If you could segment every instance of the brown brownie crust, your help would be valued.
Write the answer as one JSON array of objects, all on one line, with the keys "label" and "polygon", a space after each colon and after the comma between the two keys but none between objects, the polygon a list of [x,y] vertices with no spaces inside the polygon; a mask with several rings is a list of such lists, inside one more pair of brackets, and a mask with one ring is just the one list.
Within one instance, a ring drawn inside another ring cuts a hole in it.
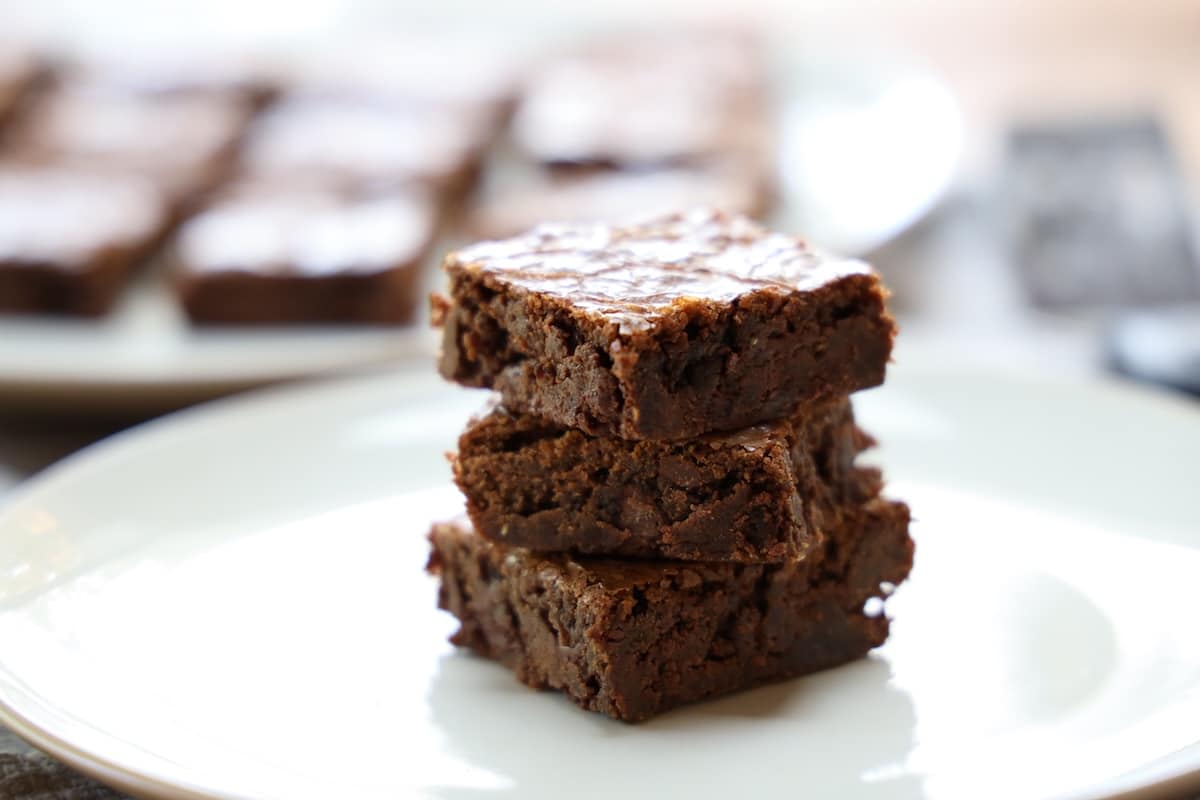
[{"label": "brown brownie crust", "polygon": [[821,255],[800,239],[771,233],[746,218],[701,209],[632,226],[548,225],[515,239],[482,243],[448,255],[443,265],[450,278],[450,299],[434,298],[434,318],[444,329],[440,369],[444,376],[465,385],[497,388],[508,407],[598,435],[637,439],[685,439],[713,431],[731,431],[794,414],[808,402],[841,396],[882,383],[896,328],[885,307],[886,291],[866,263]]},{"label": "brown brownie crust", "polygon": [[[856,456],[871,440],[855,426],[850,401],[842,399],[816,407],[797,417],[726,434],[712,434],[686,441],[634,441],[593,436],[526,414],[514,414],[499,406],[471,422],[461,437],[454,465],[455,479],[467,498],[467,510],[477,531],[492,541],[542,552],[562,551],[596,555],[711,561],[778,562],[804,557],[820,540],[826,509],[844,501]],[[858,473],[858,482],[876,480],[872,472]]]},{"label": "brown brownie crust", "polygon": [[887,595],[881,584],[899,584],[911,569],[913,546],[907,532],[909,513],[905,504],[874,499],[847,513],[820,556],[780,565],[715,564],[691,562],[636,562],[535,555],[526,550],[490,544],[462,521],[436,525],[430,535],[433,548],[428,569],[441,578],[439,604],[462,623],[452,642],[507,665],[527,686],[560,690],[581,707],[627,721],[640,721],[683,704],[828,668],[861,657],[887,639],[888,618],[863,613],[866,600]]}]

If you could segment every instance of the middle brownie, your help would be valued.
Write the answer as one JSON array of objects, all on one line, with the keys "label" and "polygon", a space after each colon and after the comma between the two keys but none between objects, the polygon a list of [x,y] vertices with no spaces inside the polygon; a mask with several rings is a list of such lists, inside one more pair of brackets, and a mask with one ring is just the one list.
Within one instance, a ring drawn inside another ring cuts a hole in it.
[{"label": "middle brownie", "polygon": [[873,442],[856,426],[849,400],[843,398],[805,409],[799,416],[730,433],[712,434],[685,441],[629,440],[594,436],[529,415],[512,413],[499,406],[472,421],[460,438],[454,478],[466,496],[468,512],[477,530],[488,539],[537,551],[569,551],[583,554],[710,561],[779,562],[802,557],[818,544],[825,516],[834,512],[849,491],[855,456]]}]

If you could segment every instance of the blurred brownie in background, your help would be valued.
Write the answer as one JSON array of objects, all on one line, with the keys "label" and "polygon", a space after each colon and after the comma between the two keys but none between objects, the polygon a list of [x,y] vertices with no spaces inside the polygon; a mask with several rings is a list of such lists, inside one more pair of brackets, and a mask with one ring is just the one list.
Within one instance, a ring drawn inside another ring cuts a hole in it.
[{"label": "blurred brownie in background", "polygon": [[478,136],[459,118],[442,110],[401,108],[331,98],[282,100],[258,118],[248,134],[241,164],[242,175],[252,180],[294,184],[322,185],[351,190],[367,185],[418,186],[443,199],[457,196],[468,187],[476,174],[482,153]]},{"label": "blurred brownie in background", "polygon": [[77,170],[0,161],[0,311],[57,313],[95,316],[107,312],[131,274],[168,229],[170,218],[167,200],[155,182],[138,176],[91,173]]},{"label": "blurred brownie in background", "polygon": [[15,159],[89,171],[138,176],[155,182],[171,197],[173,213],[178,217],[226,177],[233,163],[239,142],[253,110],[247,99],[229,94],[173,94],[149,96],[90,85],[64,83],[45,93],[16,121],[8,141],[8,154]]},{"label": "blurred brownie in background", "polygon": [[607,38],[547,61],[526,84],[513,119],[512,134],[515,145],[530,160],[558,170],[583,168],[640,169],[670,165],[702,165],[712,159],[740,158],[748,168],[769,171],[773,144],[773,126],[769,111],[766,69],[753,39],[732,34],[689,32],[658,35],[646,34]]},{"label": "blurred brownie in background", "polygon": [[187,315],[193,323],[242,324],[324,322],[397,324],[409,321],[417,305],[421,270],[436,228],[436,206],[426,192],[393,188],[362,195],[313,187],[247,184],[232,188],[181,228],[172,253],[176,288]]},{"label": "blurred brownie in background", "polygon": [[14,47],[6,46],[0,42],[0,128],[12,119],[25,100],[29,97],[33,89],[49,73],[44,64],[32,51]]},{"label": "blurred brownie in background", "polygon": [[294,181],[354,188],[367,185],[417,185],[435,194],[448,211],[475,185],[485,153],[497,135],[512,105],[516,87],[517,60],[491,40],[480,40],[464,35],[411,35],[336,46],[308,54],[304,61],[289,65],[284,98],[257,121],[247,142],[242,172],[255,180]]},{"label": "blurred brownie in background", "polygon": [[775,127],[768,73],[757,38],[730,31],[691,30],[617,35],[597,39],[544,61],[523,85],[510,125],[511,144],[524,170],[493,171],[469,226],[472,233],[489,237],[505,237],[544,221],[627,221],[703,205],[763,219],[770,211],[776,196]]},{"label": "blurred brownie in background", "polygon": [[476,239],[508,238],[547,221],[574,223],[606,221],[617,225],[664,215],[675,210],[699,206],[717,208],[758,218],[768,213],[771,198],[761,185],[730,165],[723,168],[702,169],[672,168],[643,171],[602,171],[556,178],[539,178],[486,193],[474,209],[467,223],[468,232]]},{"label": "blurred brownie in background", "polygon": [[430,244],[449,212],[474,185],[482,160],[513,97],[512,69],[488,50],[455,50],[444,38],[412,40],[319,52],[286,68],[281,96],[251,123],[236,166],[236,184],[182,228],[173,253],[176,288],[189,319],[196,324],[240,324],[325,322],[397,324],[409,321],[417,306],[417,294]]},{"label": "blurred brownie in background", "polygon": [[129,94],[147,99],[185,95],[190,96],[206,95],[242,98],[257,106],[265,104],[277,93],[282,79],[282,68],[277,59],[266,54],[240,50],[165,49],[159,46],[147,48],[93,51],[74,55],[60,65],[59,72],[63,83],[81,90],[105,91]]}]

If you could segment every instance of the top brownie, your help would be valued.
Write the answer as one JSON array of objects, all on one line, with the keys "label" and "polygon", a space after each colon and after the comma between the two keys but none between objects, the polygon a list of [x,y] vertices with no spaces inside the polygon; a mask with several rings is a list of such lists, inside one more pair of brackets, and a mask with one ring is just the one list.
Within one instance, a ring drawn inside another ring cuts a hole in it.
[{"label": "top brownie", "polygon": [[444,326],[440,371],[463,385],[495,388],[510,409],[529,412],[595,435],[639,439],[683,439],[713,431],[734,430],[799,412],[810,401],[843,395],[882,383],[896,328],[885,307],[886,291],[868,264],[818,253],[798,238],[768,231],[744,217],[702,209],[625,227],[597,225],[546,225],[514,239],[481,243],[450,254],[443,265],[450,278],[449,298],[434,296],[434,321]]}]

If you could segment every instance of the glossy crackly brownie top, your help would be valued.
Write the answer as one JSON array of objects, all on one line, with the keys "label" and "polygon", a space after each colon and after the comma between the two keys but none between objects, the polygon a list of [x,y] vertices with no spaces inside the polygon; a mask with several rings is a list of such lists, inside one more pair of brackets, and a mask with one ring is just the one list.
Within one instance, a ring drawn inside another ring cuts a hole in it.
[{"label": "glossy crackly brownie top", "polygon": [[513,239],[480,243],[451,254],[445,263],[448,272],[474,271],[507,288],[562,298],[581,313],[607,318],[625,334],[650,329],[682,304],[701,302],[730,303],[751,292],[776,291],[787,293],[812,291],[846,276],[872,273],[864,262],[830,256],[812,248],[801,238],[771,232],[748,218],[705,209],[671,215],[639,224],[615,227],[597,224],[543,225]]}]

